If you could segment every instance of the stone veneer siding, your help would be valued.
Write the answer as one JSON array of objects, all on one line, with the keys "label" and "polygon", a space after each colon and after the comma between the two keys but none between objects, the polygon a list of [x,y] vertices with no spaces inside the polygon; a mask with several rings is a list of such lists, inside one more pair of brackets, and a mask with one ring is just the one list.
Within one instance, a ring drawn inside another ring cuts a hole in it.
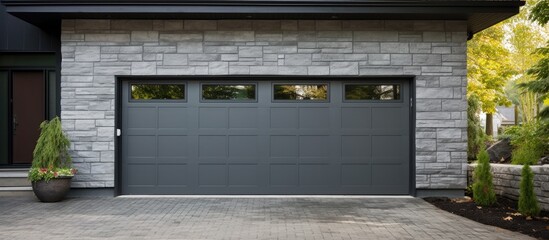
[{"label": "stone veneer siding", "polygon": [[[496,164],[491,164],[491,171],[493,174],[493,180],[495,192],[499,195],[518,200],[522,168],[522,165]],[[543,165],[539,166],[530,166],[534,174],[534,188],[540,207],[544,210],[549,211],[549,165]],[[469,184],[473,184],[472,180],[473,172],[477,164],[469,164]]]},{"label": "stone veneer siding", "polygon": [[416,188],[421,189],[464,189],[466,185],[467,166],[466,161],[466,21],[435,21],[281,20],[77,20],[62,20],[61,114],[64,129],[72,141],[72,152],[74,163],[79,170],[72,187],[114,187],[114,153],[115,75],[304,75],[391,76],[416,76],[416,100],[414,104],[416,115]]}]

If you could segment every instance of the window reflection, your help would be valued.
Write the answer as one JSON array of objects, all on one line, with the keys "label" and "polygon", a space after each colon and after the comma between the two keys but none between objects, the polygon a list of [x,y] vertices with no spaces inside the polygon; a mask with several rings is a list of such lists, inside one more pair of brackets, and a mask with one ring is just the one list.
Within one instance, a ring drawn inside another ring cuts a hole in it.
[{"label": "window reflection", "polygon": [[345,99],[348,100],[400,100],[400,85],[376,84],[346,84],[345,87]]},{"label": "window reflection", "polygon": [[328,85],[326,84],[295,85],[285,84],[274,84],[274,100],[311,100],[315,101],[322,100],[328,100]]},{"label": "window reflection", "polygon": [[131,84],[131,99],[138,100],[181,100],[185,99],[185,84]]},{"label": "window reflection", "polygon": [[207,100],[256,100],[256,87],[254,84],[240,85],[211,84],[210,84],[202,84],[202,99]]}]

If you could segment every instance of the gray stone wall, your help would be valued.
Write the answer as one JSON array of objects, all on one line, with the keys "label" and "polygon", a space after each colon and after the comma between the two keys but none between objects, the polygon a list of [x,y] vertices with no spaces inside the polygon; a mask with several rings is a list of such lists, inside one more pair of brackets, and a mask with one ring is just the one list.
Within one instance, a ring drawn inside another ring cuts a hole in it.
[{"label": "gray stone wall", "polygon": [[[522,168],[522,165],[496,164],[491,164],[491,171],[493,175],[493,181],[496,194],[513,199],[518,200]],[[530,166],[534,174],[534,190],[536,194],[540,208],[549,211],[549,165],[543,165],[539,166]],[[476,164],[470,164],[468,168],[469,170],[469,184],[472,184],[472,177]]]},{"label": "gray stone wall", "polygon": [[114,183],[114,95],[115,75],[325,75],[378,76],[416,76],[416,186],[420,189],[465,189],[467,168],[466,159],[466,21],[350,21],[342,20],[326,21],[304,20],[83,20],[63,20],[62,27],[61,115],[64,128],[72,140],[72,152],[75,164],[81,170],[75,179],[74,187],[112,187]]}]

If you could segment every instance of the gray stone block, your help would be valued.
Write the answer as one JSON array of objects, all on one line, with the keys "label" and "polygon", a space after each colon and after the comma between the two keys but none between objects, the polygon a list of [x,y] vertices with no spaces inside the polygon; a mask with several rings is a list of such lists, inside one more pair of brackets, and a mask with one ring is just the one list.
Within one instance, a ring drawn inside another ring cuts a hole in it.
[{"label": "gray stone block", "polygon": [[409,53],[409,43],[393,43],[381,42],[380,45],[381,46],[380,51],[382,53]]},{"label": "gray stone block", "polygon": [[75,49],[75,61],[80,62],[86,62],[90,61],[92,62],[96,61],[100,61],[100,47],[98,46],[76,46]]},{"label": "gray stone block", "polygon": [[312,63],[312,58],[311,54],[286,54],[284,60],[284,64],[287,65],[311,65]]},{"label": "gray stone block", "polygon": [[204,37],[205,41],[221,42],[228,41],[226,42],[245,41],[253,41],[255,40],[255,36],[253,31],[208,31],[204,32]]},{"label": "gray stone block", "polygon": [[354,42],[353,45],[353,52],[356,53],[380,53],[381,49],[380,44],[379,42]]},{"label": "gray stone block", "polygon": [[187,54],[164,54],[163,61],[163,65],[168,66],[178,66],[187,65],[188,61],[187,56]]},{"label": "gray stone block", "polygon": [[398,40],[398,32],[386,31],[355,31],[354,34],[354,40],[357,41],[361,41],[380,42],[397,42]]},{"label": "gray stone block", "polygon": [[177,43],[177,52],[180,53],[202,53],[203,51],[203,43],[201,42],[186,42],[182,43]]},{"label": "gray stone block", "polygon": [[132,31],[131,34],[131,41],[134,42],[157,42],[159,38],[159,33],[156,31]]},{"label": "gray stone block", "polygon": [[331,62],[329,68],[330,66],[330,74],[333,75],[358,75],[358,63],[354,62]]},{"label": "gray stone block", "polygon": [[437,54],[413,54],[412,61],[413,65],[423,66],[428,65],[433,65],[438,66],[436,65],[441,65],[441,55]]},{"label": "gray stone block", "polygon": [[242,46],[238,48],[239,57],[252,57],[257,58],[262,57],[263,52],[263,48],[260,46]]}]

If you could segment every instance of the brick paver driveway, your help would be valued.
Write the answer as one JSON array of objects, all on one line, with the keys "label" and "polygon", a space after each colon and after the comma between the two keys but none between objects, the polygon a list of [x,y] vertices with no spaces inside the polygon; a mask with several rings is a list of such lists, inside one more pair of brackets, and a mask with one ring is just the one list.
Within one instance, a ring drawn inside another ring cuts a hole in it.
[{"label": "brick paver driveway", "polygon": [[480,224],[439,210],[420,199],[412,198],[236,198],[87,198],[69,199],[63,202],[46,204],[37,202],[34,198],[17,198],[1,197],[0,202],[0,239],[89,239],[93,238],[132,239],[384,239],[530,239],[525,236],[497,228]]}]

